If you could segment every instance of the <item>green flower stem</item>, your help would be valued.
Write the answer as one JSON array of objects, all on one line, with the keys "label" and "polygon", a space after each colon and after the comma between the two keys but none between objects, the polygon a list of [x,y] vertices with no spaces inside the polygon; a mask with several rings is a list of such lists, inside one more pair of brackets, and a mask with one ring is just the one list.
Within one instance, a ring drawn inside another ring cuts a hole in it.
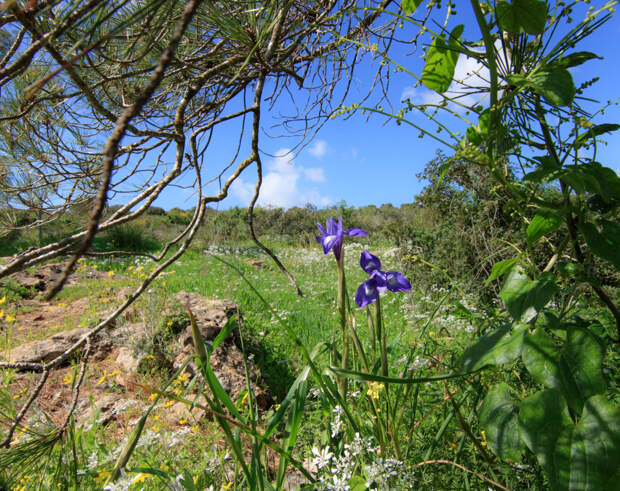
[{"label": "green flower stem", "polygon": [[380,343],[381,357],[381,372],[382,376],[387,377],[388,375],[387,349],[386,344],[386,339],[385,332],[382,320],[380,295],[379,294],[375,303],[374,314],[374,321],[376,332],[376,340]]},{"label": "green flower stem", "polygon": [[369,329],[370,339],[371,345],[371,349],[373,353],[373,355],[376,351],[375,328],[374,330],[373,320],[369,309],[367,309],[367,317]]},{"label": "green flower stem", "polygon": [[[339,315],[340,329],[342,340],[342,349],[341,368],[348,369],[349,343],[347,328],[346,309],[346,282],[344,266],[344,247],[341,252],[340,257],[337,261],[337,274],[338,282],[337,303]],[[342,398],[346,399],[347,383],[346,379],[342,378],[339,381],[339,386]]]}]

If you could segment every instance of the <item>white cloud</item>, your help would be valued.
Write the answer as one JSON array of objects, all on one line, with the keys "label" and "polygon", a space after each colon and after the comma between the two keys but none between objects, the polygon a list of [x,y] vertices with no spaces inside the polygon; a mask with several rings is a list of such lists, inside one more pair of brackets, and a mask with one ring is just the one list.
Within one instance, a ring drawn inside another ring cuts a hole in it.
[{"label": "white cloud", "polygon": [[322,158],[326,154],[328,147],[327,142],[323,140],[316,140],[313,145],[309,147],[308,152],[313,156],[317,158]]},{"label": "white cloud", "polygon": [[[324,182],[326,179],[322,168],[306,168],[294,163],[292,152],[288,149],[281,149],[276,153],[274,158],[266,162],[260,193],[257,205],[263,207],[277,207],[288,208],[294,206],[303,206],[308,203],[320,206],[326,206],[332,203],[328,197],[322,195],[316,188],[309,187],[309,183]],[[255,184],[239,178],[231,186],[231,194],[245,205],[249,204],[254,194]]]},{"label": "white cloud", "polygon": [[304,168],[303,171],[304,175],[309,181],[316,182],[325,182],[326,180],[323,168]]}]

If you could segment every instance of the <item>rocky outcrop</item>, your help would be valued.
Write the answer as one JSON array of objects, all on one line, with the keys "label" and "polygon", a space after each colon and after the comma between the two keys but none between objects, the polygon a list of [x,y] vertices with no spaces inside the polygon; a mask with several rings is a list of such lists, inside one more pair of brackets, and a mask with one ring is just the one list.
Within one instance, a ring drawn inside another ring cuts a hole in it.
[{"label": "rocky outcrop", "polygon": [[[45,363],[51,361],[65,352],[75,343],[91,330],[87,328],[78,328],[67,331],[64,331],[42,340],[30,342],[11,349],[8,356],[9,361],[17,363]],[[96,336],[93,342],[96,346],[96,350],[100,351],[111,348],[110,340],[105,340],[100,336]]]}]

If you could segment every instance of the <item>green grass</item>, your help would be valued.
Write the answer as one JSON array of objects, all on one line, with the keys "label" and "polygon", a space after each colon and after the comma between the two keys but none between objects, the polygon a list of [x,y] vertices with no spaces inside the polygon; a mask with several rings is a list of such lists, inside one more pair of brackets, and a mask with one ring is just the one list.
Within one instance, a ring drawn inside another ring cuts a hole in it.
[{"label": "green grass", "polygon": [[[253,356],[277,402],[281,402],[292,382],[305,363],[288,334],[255,293],[254,287],[309,349],[321,342],[330,342],[338,327],[336,308],[336,264],[332,255],[324,256],[318,246],[312,249],[281,248],[275,252],[295,277],[306,297],[301,298],[278,268],[255,247],[211,249],[214,254],[193,250],[188,252],[155,281],[136,303],[135,309],[153,325],[165,325],[160,312],[174,306],[182,315],[182,307],[171,301],[172,295],[181,290],[233,301],[239,306],[244,319],[242,333],[247,353]],[[524,460],[530,467],[520,471],[503,462],[483,463],[455,415],[445,391],[452,393],[471,432],[482,442],[484,437],[477,425],[476,413],[489,384],[502,378],[517,386],[534,387],[525,370],[517,364],[513,372],[484,371],[467,379],[415,385],[402,403],[406,431],[402,436],[405,465],[436,459],[452,460],[514,488],[539,488],[544,486],[539,470],[531,456]],[[414,284],[411,292],[383,294],[382,304],[388,339],[391,375],[397,376],[405,371],[405,356],[410,355],[416,366],[407,376],[448,374],[458,370],[458,359],[464,348],[485,329],[502,324],[505,315],[496,304],[481,306],[474,295],[464,295],[437,287],[423,290]],[[203,488],[213,483],[217,489],[235,479],[235,462],[221,458],[226,453],[214,424],[204,424],[201,431],[188,433],[173,447],[167,447],[165,431],[149,445],[140,448],[132,457],[129,468],[157,469],[167,474],[166,480],[150,476],[144,483],[136,483],[131,489],[166,489],[166,482],[188,470]],[[125,258],[119,260],[85,261],[83,268],[94,267],[103,272],[114,271],[103,283],[99,281],[65,289],[61,296],[66,301],[86,296],[99,303],[120,287],[135,287],[156,265],[150,260]],[[311,448],[330,443],[329,412],[316,397],[307,400],[302,431],[294,452],[299,459],[312,458]],[[484,482],[455,468],[426,465],[415,469],[416,485],[422,489],[487,489]],[[84,450],[79,458],[82,469],[93,451],[100,464],[81,481],[82,489],[98,489],[94,479],[98,473],[111,468],[110,456],[118,444],[101,430],[83,437]],[[359,266],[359,255],[366,245],[349,243],[345,251],[348,291],[352,303],[356,287],[368,277]],[[381,258],[384,270],[402,268],[395,250],[370,246],[370,250]],[[356,326],[363,344],[369,349],[369,341],[366,312],[353,304]],[[248,264],[251,259],[259,259],[266,265],[262,269]],[[365,390],[366,384],[351,382],[351,389]],[[322,368],[330,363],[326,355],[318,361]],[[218,444],[217,455],[213,451],[213,444]]]}]

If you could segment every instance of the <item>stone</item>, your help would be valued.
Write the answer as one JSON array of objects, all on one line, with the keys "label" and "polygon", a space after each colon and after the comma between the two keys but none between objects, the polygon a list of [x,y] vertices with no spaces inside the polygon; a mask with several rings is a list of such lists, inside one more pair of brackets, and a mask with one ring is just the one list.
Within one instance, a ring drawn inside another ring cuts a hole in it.
[{"label": "stone", "polygon": [[21,345],[10,350],[8,358],[11,362],[20,363],[45,363],[54,359],[63,353],[91,330],[87,328],[79,328],[58,333],[46,339],[38,341],[34,341]]}]

